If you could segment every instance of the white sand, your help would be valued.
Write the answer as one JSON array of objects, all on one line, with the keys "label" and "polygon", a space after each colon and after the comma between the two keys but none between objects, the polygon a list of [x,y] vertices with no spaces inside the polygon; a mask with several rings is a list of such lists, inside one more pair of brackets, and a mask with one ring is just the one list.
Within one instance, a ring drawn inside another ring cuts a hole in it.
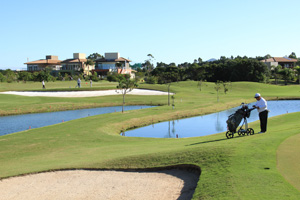
[{"label": "white sand", "polygon": [[33,200],[46,200],[51,199],[62,200],[87,199],[91,200],[95,199],[116,200],[155,200],[184,199],[191,199],[198,181],[198,177],[193,173],[182,170],[171,169],[158,172],[133,172],[111,171],[75,170],[51,172],[16,177],[0,180],[0,200],[24,200],[28,199]]},{"label": "white sand", "polygon": [[[119,90],[103,90],[99,91],[60,91],[56,92],[45,91],[41,92],[25,91],[14,91],[0,92],[0,94],[9,94],[27,96],[37,96],[56,97],[89,97],[102,96],[115,95],[119,95],[122,93],[118,92],[120,93],[116,92]],[[133,89],[132,91],[127,94],[132,95],[168,95],[168,93],[166,92],[152,90],[140,89]]]}]

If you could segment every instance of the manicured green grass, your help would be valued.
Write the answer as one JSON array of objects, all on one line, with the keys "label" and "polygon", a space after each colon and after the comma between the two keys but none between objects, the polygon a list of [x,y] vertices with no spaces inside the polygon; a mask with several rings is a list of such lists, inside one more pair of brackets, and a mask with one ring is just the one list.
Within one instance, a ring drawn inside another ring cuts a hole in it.
[{"label": "manicured green grass", "polygon": [[[122,105],[122,99],[121,95],[117,96],[101,97],[75,98],[65,98],[43,97],[31,97],[12,95],[8,95],[0,94],[0,116],[6,115],[23,114],[29,113],[48,112],[79,109],[98,107],[102,107]],[[55,82],[51,82],[47,83],[47,90],[41,90],[41,83],[34,82],[20,83],[0,83],[0,92],[3,91],[70,91],[93,90],[99,90],[116,89],[117,83],[104,81],[94,82],[92,88],[88,85],[83,84],[82,88],[67,88],[71,85],[76,85],[76,81],[59,81]],[[137,96],[127,95],[126,98],[127,105],[160,105],[167,104],[166,96]],[[141,84],[139,88],[151,89],[165,91],[168,89],[163,85],[156,85],[154,86],[145,84]]]},{"label": "manicured green grass", "polygon": [[45,91],[58,90],[76,90],[74,91],[81,90],[89,90],[110,89],[115,89],[117,84],[116,82],[112,82],[104,81],[93,82],[93,86],[91,88],[89,81],[86,81],[82,80],[81,84],[81,88],[75,88],[76,84],[77,86],[77,82],[78,81],[75,80],[71,81],[61,81],[49,82],[45,82],[46,89],[42,89],[42,83],[40,82],[31,82],[31,81],[24,83],[26,82],[16,82],[10,83],[4,82],[0,82],[0,92],[3,91],[32,91],[41,90]]},{"label": "manicured green grass", "polygon": [[299,190],[300,190],[300,172],[299,168],[300,164],[300,158],[299,154],[300,150],[300,134],[297,134],[286,139],[279,147],[277,151],[278,170],[279,170],[284,177],[294,186]]},{"label": "manicured green grass", "polygon": [[[232,83],[232,87],[226,95],[221,93],[218,103],[213,83],[207,83],[200,93],[196,82],[181,82],[172,84],[172,92],[176,93],[175,110],[168,106],[163,106],[147,109],[100,115],[71,121],[43,128],[34,129],[0,137],[0,178],[23,174],[49,170],[71,168],[105,168],[110,169],[125,168],[145,168],[165,166],[177,164],[193,164],[201,167],[202,172],[193,199],[300,199],[300,192],[285,180],[276,167],[276,151],[279,145],[287,138],[300,133],[300,126],[298,122],[300,113],[293,113],[271,118],[268,124],[268,132],[264,134],[226,139],[224,133],[201,137],[177,139],[164,139],[123,137],[119,135],[120,130],[150,124],[154,118],[154,122],[203,114],[222,110],[238,105],[242,102],[252,103],[255,92],[260,92],[266,99],[289,98],[300,98],[300,86],[278,86],[246,82]],[[121,97],[110,97],[84,98],[65,100],[65,98],[32,98],[42,105],[55,102],[59,104],[65,102],[87,101],[94,103],[100,101],[106,102],[121,101]],[[134,101],[146,104],[165,104],[167,100],[166,96],[151,97],[147,96],[128,96],[127,102]],[[21,99],[15,100],[20,107],[25,104],[30,108],[30,97],[17,97]],[[8,102],[13,96],[3,94],[0,98],[8,98],[0,102],[14,107]],[[258,121],[250,124],[255,130],[259,130]],[[143,85],[144,88],[154,88],[150,85]],[[166,86],[155,85],[158,89]],[[6,107],[1,105],[0,109]]]}]

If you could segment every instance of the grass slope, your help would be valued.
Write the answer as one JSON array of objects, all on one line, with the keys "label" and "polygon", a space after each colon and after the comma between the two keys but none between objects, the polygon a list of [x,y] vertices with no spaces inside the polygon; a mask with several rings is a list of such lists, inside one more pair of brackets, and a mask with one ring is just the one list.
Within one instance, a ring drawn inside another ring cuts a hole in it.
[{"label": "grass slope", "polygon": [[300,190],[300,173],[299,169],[300,163],[300,156],[299,158],[300,148],[299,144],[300,142],[300,134],[298,134],[288,138],[281,144],[280,145],[277,151],[278,170],[279,170],[284,177],[294,186],[299,190]]},{"label": "grass slope", "polygon": [[[242,137],[237,137],[227,140],[224,133],[201,137],[177,139],[164,139],[123,137],[118,135],[122,129],[126,129],[136,126],[141,126],[152,123],[152,117],[155,122],[213,112],[236,106],[240,103],[254,101],[253,94],[259,92],[268,99],[285,98],[300,98],[299,87],[295,86],[282,87],[255,83],[233,83],[229,94],[220,94],[220,102],[216,102],[216,92],[212,83],[208,83],[203,87],[201,92],[196,88],[197,82],[181,82],[172,85],[172,89],[176,94],[175,111],[167,106],[125,112],[124,114],[114,113],[88,117],[38,129],[34,129],[0,137],[0,178],[22,174],[56,169],[73,168],[105,168],[109,169],[126,168],[144,168],[164,166],[179,164],[193,164],[201,167],[202,173],[194,195],[194,199],[300,199],[300,192],[287,182],[276,168],[276,151],[279,145],[287,138],[300,133],[300,126],[297,120],[300,116],[300,112],[269,118],[268,133],[264,134]],[[166,101],[166,97],[156,97],[149,100],[149,97],[139,97],[140,102],[157,104]],[[41,105],[48,101],[64,102],[64,98],[41,98]],[[251,124],[255,131],[259,129],[258,121]],[[103,98],[85,98],[83,99],[92,102]],[[109,102],[116,97],[106,97],[102,100]],[[142,87],[152,87],[147,84]],[[139,98],[132,95],[132,99]],[[68,101],[77,101],[76,98]],[[4,103],[8,103],[9,97]],[[21,100],[18,105],[22,106]]]},{"label": "grass slope", "polygon": [[[110,89],[115,89],[117,84],[116,82],[109,82],[105,81],[93,82],[93,87],[90,87],[90,85],[89,81],[82,81],[81,86],[83,86],[79,89],[74,87],[77,85],[77,80],[72,80],[74,81],[63,81],[49,82],[45,82],[46,90],[46,91],[50,90],[89,90]],[[42,83],[40,82],[34,82],[28,81],[30,82],[16,82],[10,83],[4,82],[0,82],[0,91],[34,91],[41,90],[45,91],[42,88]]]}]

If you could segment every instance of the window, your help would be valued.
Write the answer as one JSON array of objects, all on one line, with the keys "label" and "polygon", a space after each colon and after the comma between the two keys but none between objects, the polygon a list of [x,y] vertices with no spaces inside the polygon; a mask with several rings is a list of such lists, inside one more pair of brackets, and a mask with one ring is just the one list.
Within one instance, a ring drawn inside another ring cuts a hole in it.
[{"label": "window", "polygon": [[103,64],[102,63],[98,63],[97,69],[103,69]]}]

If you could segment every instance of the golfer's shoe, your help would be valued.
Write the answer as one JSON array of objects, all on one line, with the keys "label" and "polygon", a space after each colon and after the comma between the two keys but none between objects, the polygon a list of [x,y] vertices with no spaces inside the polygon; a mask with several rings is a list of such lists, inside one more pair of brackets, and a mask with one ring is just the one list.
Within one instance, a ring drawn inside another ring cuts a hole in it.
[{"label": "golfer's shoe", "polygon": [[258,134],[264,133],[266,132],[258,132]]}]

